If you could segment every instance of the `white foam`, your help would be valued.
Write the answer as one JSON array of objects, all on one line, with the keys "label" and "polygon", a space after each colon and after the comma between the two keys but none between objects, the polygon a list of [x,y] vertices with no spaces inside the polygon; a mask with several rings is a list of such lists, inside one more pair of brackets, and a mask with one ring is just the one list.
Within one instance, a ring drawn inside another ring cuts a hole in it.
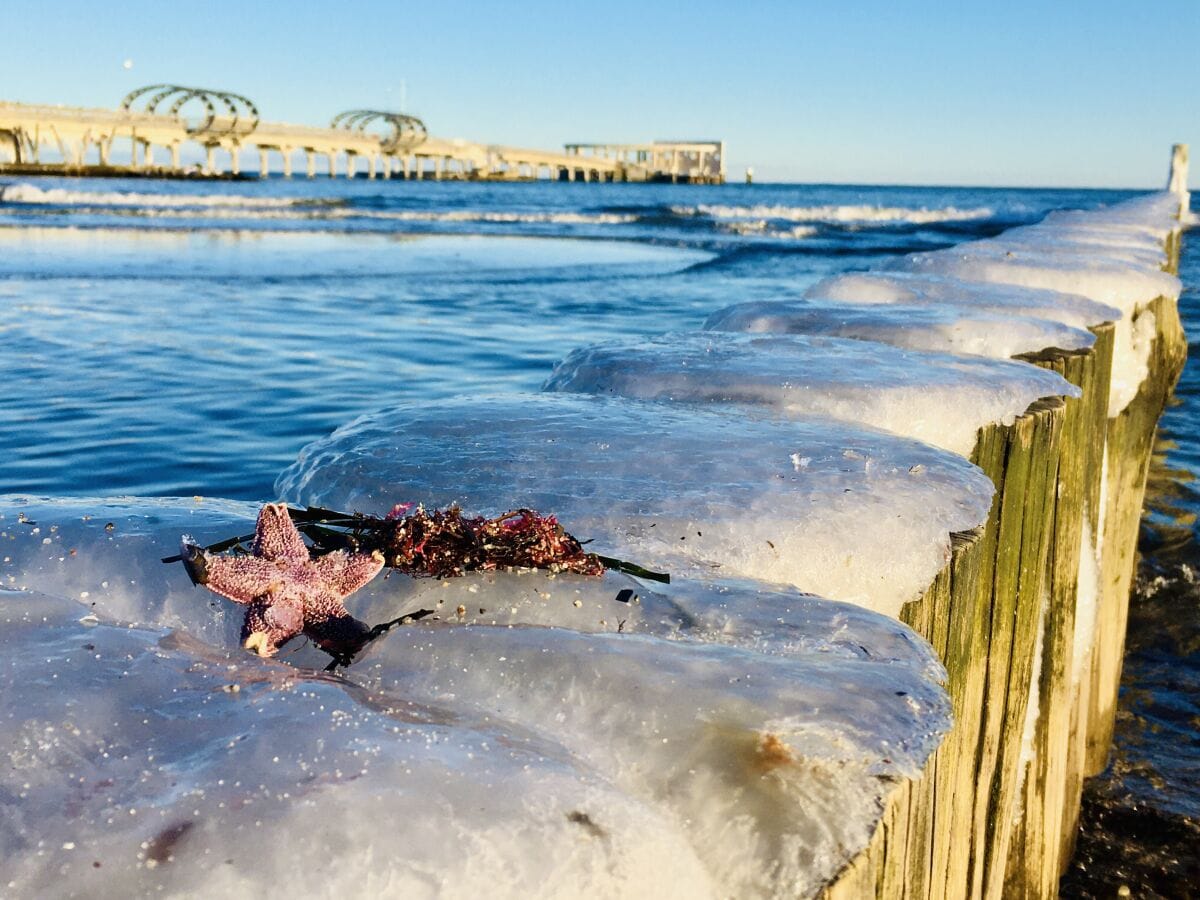
[{"label": "white foam", "polygon": [[734,205],[700,204],[695,206],[676,206],[671,209],[678,215],[691,216],[702,215],[718,219],[780,220],[796,222],[849,223],[891,223],[930,224],[951,221],[971,221],[989,218],[995,213],[989,208],[983,207],[960,209],[953,206],[935,209],[864,205],[825,205],[811,206],[755,205],[746,206]]},{"label": "white foam", "polygon": [[34,205],[149,207],[226,207],[273,208],[312,205],[317,202],[310,199],[280,198],[225,194],[198,194],[182,193],[174,194],[115,191],[81,191],[62,188],[43,188],[27,183],[0,185],[0,203],[16,203]]},{"label": "white foam", "polygon": [[821,415],[880,428],[968,456],[975,447],[978,428],[993,421],[1009,425],[1037,399],[1050,396],[1079,396],[1079,390],[1054,373],[1024,363],[920,353],[860,340],[786,335],[743,335],[721,332],[671,334],[648,339],[595,345],[575,351],[556,367],[546,386],[548,390],[620,395],[639,399],[749,404],[768,407],[790,416]]},{"label": "white foam", "polygon": [[594,538],[596,550],[677,574],[743,576],[790,584],[832,599],[853,601],[893,616],[927,587],[949,558],[949,533],[976,527],[986,519],[993,489],[989,479],[963,459],[917,442],[825,419],[756,420],[743,413],[579,395],[542,394],[403,405],[365,416],[308,447],[275,484],[281,497],[311,505],[379,513],[404,500],[440,508],[456,502],[474,513],[499,513],[519,505],[554,512],[581,538]]},{"label": "white foam", "polygon": [[759,236],[778,239],[804,239],[812,236],[820,230],[814,226],[799,225],[783,228],[774,227],[766,220],[756,219],[741,221],[731,221],[718,223],[721,229],[728,232],[748,236]]},{"label": "white foam", "polygon": [[[69,206],[88,211],[105,210],[113,214],[136,216],[140,218],[246,220],[283,221],[290,220],[337,221],[358,219],[405,222],[503,224],[566,224],[595,225],[631,223],[638,219],[633,213],[459,210],[376,210],[347,205],[345,201],[302,198],[257,197],[250,195],[79,191],[57,188],[43,188],[23,183],[12,185],[0,185],[0,203]],[[779,236],[804,236],[780,231]]]},{"label": "white foam", "polygon": [[976,355],[1002,359],[1052,348],[1067,350],[1089,349],[1096,341],[1089,332],[1042,318],[1004,314],[1000,312],[934,304],[874,304],[858,305],[802,300],[750,301],[723,308],[710,316],[704,326],[708,330],[823,335],[884,343],[912,350]]},{"label": "white foam", "polygon": [[7,500],[0,530],[6,553],[0,575],[43,592],[88,596],[82,601],[0,590],[0,650],[6,661],[0,712],[6,723],[0,837],[9,888],[19,896],[96,892],[249,895],[313,893],[313,870],[296,859],[327,863],[320,891],[415,896],[805,896],[813,894],[868,842],[896,777],[915,777],[949,723],[934,652],[904,626],[873,613],[782,589],[734,582],[645,587],[627,578],[495,573],[443,581],[379,578],[349,600],[354,613],[374,623],[426,605],[441,615],[387,634],[362,660],[333,678],[319,672],[325,658],[310,647],[267,661],[234,649],[239,608],[190,585],[181,566],[160,564],[185,528],[204,541],[251,528],[253,505],[173,500]]}]

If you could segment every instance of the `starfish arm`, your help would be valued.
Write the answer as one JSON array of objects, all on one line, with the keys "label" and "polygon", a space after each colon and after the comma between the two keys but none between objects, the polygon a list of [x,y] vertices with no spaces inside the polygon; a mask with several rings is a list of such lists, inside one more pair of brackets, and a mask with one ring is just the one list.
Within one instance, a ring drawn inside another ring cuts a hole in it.
[{"label": "starfish arm", "polygon": [[301,632],[304,626],[304,616],[301,608],[291,604],[274,604],[265,611],[264,617],[268,624],[279,633],[286,633],[290,637]]},{"label": "starfish arm", "polygon": [[271,561],[250,556],[230,557],[213,555],[193,545],[185,545],[182,549],[186,568],[194,583],[205,586],[211,591],[238,603],[247,604],[265,595],[281,582],[281,573],[279,567]]},{"label": "starfish arm", "polygon": [[303,627],[303,612],[300,606],[289,602],[272,602],[268,599],[261,599],[250,604],[246,612],[242,630],[243,646],[263,656],[272,656],[278,648],[300,633]]},{"label": "starfish arm", "polygon": [[328,651],[353,654],[363,647],[371,638],[372,630],[369,626],[347,614],[307,625],[303,631],[320,647]]},{"label": "starfish arm", "polygon": [[258,516],[254,541],[251,550],[254,556],[270,560],[283,560],[293,563],[303,563],[309,561],[309,552],[300,534],[292,522],[285,503],[265,504]]},{"label": "starfish arm", "polygon": [[328,554],[315,561],[314,566],[319,578],[332,592],[341,597],[348,596],[372,580],[384,566],[384,558],[377,550],[374,554],[352,553],[340,550]]}]

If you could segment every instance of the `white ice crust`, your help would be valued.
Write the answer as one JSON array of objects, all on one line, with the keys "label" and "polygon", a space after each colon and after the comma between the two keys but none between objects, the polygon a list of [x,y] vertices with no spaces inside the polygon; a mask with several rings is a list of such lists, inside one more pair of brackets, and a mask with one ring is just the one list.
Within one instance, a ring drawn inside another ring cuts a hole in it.
[{"label": "white ice crust", "polygon": [[399,502],[419,502],[433,508],[458,503],[469,512],[497,514],[520,505],[555,513],[578,537],[595,539],[594,550],[674,573],[734,575],[793,585],[828,598],[859,603],[892,616],[924,590],[948,559],[950,532],[975,528],[986,519],[994,487],[982,472],[961,458],[908,439],[823,418],[781,420],[734,411],[583,395],[539,394],[403,405],[365,416],[309,446],[277,482],[276,491],[286,499],[310,505],[380,514]]},{"label": "white ice crust", "polygon": [[[1158,297],[1178,299],[1180,280],[1161,269],[1166,261],[1164,239],[1179,227],[1179,196],[1162,192],[1098,210],[1053,213],[1037,224],[1013,229],[994,238],[966,243],[943,250],[912,254],[887,264],[881,271],[841,274],[816,283],[804,293],[809,303],[790,302],[737,304],[713,314],[705,327],[720,330],[825,334],[885,342],[908,348],[937,349],[1001,357],[1053,348],[1072,350],[1088,346],[1079,330],[1110,320],[1116,324],[1108,415],[1118,416],[1134,398],[1148,373],[1156,322],[1145,306]],[[862,312],[861,306],[884,306],[884,311]]]},{"label": "white ice crust", "polygon": [[712,331],[670,334],[646,339],[601,344],[576,350],[558,365],[546,385],[547,390],[618,395],[650,400],[746,404],[766,407],[788,416],[821,415],[880,428],[968,456],[973,451],[980,426],[995,422],[1010,424],[1038,399],[1053,396],[1080,396],[1080,391],[1055,373],[1025,363],[916,352],[859,340],[793,335],[749,335]]},{"label": "white ice crust", "polygon": [[1017,229],[992,239],[967,243],[946,250],[913,254],[889,265],[893,269],[965,281],[1058,291],[1083,296],[1118,309],[1109,410],[1110,418],[1120,414],[1130,403],[1147,375],[1154,330],[1153,316],[1144,321],[1146,305],[1160,296],[1175,301],[1181,290],[1180,280],[1161,269],[1166,260],[1163,238],[1178,227],[1179,197],[1162,192],[1103,209],[1059,214],[1033,226]]},{"label": "white ice crust", "polygon": [[968,310],[1042,319],[1081,329],[1119,318],[1120,310],[1082,296],[1058,291],[982,282],[971,282],[953,278],[890,271],[848,273],[825,278],[805,291],[805,298],[849,304],[894,304],[960,307]]},{"label": "white ice crust", "polygon": [[839,301],[783,300],[742,302],[714,312],[705,323],[706,330],[822,335],[878,342],[906,349],[1005,359],[1025,353],[1035,353],[1048,349],[1076,350],[1092,348],[1096,338],[1087,331],[1037,317],[927,303],[877,303],[855,304]]},{"label": "white ice crust", "polygon": [[941,669],[931,649],[901,624],[859,608],[750,582],[681,582],[651,589],[617,573],[600,578],[493,572],[449,581],[378,578],[349,601],[353,613],[373,624],[425,607],[439,614],[392,632],[336,677],[319,671],[326,658],[309,646],[267,661],[235,649],[240,609],[191,585],[180,565],[159,562],[185,529],[207,542],[249,529],[255,506],[178,500],[5,500],[0,606],[5,756],[0,773],[0,840],[6,896],[142,895],[460,897],[492,896],[695,897],[810,896],[868,841],[893,778],[915,776],[949,723]]}]

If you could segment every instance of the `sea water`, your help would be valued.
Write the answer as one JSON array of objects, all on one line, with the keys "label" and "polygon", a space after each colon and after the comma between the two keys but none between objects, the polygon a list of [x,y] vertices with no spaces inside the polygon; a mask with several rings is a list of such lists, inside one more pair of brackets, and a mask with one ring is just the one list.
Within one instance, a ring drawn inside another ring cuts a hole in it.
[{"label": "sea water", "polygon": [[[211,183],[68,179],[8,180],[0,183],[0,493],[54,497],[197,496],[250,501],[272,500],[274,480],[304,446],[365,413],[400,403],[433,404],[454,396],[535,391],[570,350],[603,338],[633,339],[700,328],[711,312],[735,302],[791,300],[828,275],[869,267],[893,255],[936,249],[1038,220],[1052,209],[1094,207],[1128,198],[1129,192],[753,185],[700,186],[281,180]],[[1189,368],[1163,426],[1171,441],[1153,484],[1147,567],[1134,605],[1113,792],[1139,809],[1151,809],[1168,834],[1194,834],[1200,801],[1195,792],[1198,732],[1193,692],[1198,678],[1195,521],[1200,502],[1189,483],[1200,467],[1195,421],[1200,388]],[[1193,289],[1200,277],[1197,251],[1185,240],[1182,280]],[[1195,327],[1195,293],[1181,298],[1185,327]],[[1121,825],[1111,841],[1133,847],[1132,829]]]}]

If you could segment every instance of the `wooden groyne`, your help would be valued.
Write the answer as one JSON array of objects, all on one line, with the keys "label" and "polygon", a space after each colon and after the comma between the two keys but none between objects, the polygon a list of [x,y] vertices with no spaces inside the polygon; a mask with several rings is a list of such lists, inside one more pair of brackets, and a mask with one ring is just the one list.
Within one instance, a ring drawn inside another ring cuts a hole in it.
[{"label": "wooden groyne", "polygon": [[[746,302],[713,313],[704,329],[579,348],[558,364],[541,392],[400,400],[308,445],[274,488],[323,531],[334,508],[394,521],[413,503],[527,522],[523,509],[551,511],[620,568],[597,575],[497,567],[441,580],[400,575],[428,541],[395,542],[395,575],[355,590],[351,610],[375,637],[359,660],[330,660],[316,645],[289,647],[282,659],[246,654],[238,606],[203,595],[165,553],[246,533],[259,505],[201,498],[6,498],[0,513],[0,613],[9,761],[0,778],[14,815],[1,821],[5,888],[12,896],[194,894],[199,884],[227,895],[750,897],[1053,897],[1072,848],[1083,781],[1106,757],[1147,463],[1157,421],[1182,364],[1184,345],[1175,304],[1184,177],[1177,171],[1176,190],[1085,213],[1056,212],[1030,228],[825,279],[798,298]],[[267,592],[251,599],[275,600],[274,552],[255,539]],[[329,861],[319,878],[294,863],[297,853]],[[326,569],[291,548],[292,567]]]},{"label": "wooden groyne", "polygon": [[[1144,492],[1156,425],[1186,359],[1186,341],[1173,297],[1159,296],[1135,309],[1134,321],[1154,325],[1147,374],[1133,399],[1116,417],[1108,417],[1115,323],[1094,326],[1095,346],[1079,351],[1049,350],[1022,358],[1055,371],[1082,390],[1082,397],[1038,402],[1012,425],[994,424],[981,429],[972,460],[989,475],[998,489],[985,527],[956,537],[951,563],[921,599],[906,606],[900,618],[931,642],[946,666],[955,724],[918,781],[897,785],[871,843],[824,892],[828,898],[895,897],[1052,897],[1070,858],[1077,829],[1083,780],[1105,769],[1111,740]],[[1177,272],[1180,240],[1178,230],[1165,239],[1166,271]],[[1097,585],[1087,585],[1087,552],[1098,557]],[[1172,185],[1187,183],[1177,147]]]}]

